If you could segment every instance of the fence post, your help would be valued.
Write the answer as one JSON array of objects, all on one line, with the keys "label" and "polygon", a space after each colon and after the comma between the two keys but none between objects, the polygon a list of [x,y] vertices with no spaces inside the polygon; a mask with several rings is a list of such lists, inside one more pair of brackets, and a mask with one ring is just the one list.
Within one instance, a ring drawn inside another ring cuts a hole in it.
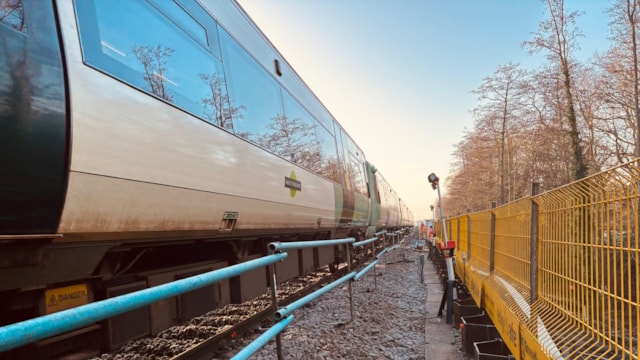
[{"label": "fence post", "polygon": [[[470,263],[469,262],[471,258],[471,217],[468,215],[466,215],[467,221],[467,235],[466,233],[467,241],[467,247],[466,262],[463,267],[463,281],[466,285],[466,267],[467,269],[466,263]],[[471,212],[470,211],[469,209],[467,213]]]},{"label": "fence post", "polygon": [[[493,272],[494,268],[495,252],[495,225],[496,219],[495,214],[492,210],[490,220],[490,261],[489,272]],[[496,202],[494,200],[492,203],[492,208],[493,210],[496,206]]]},{"label": "fence post", "polygon": [[[349,281],[348,288],[349,292],[350,308],[350,318],[349,322],[352,322],[354,317],[353,316],[353,294],[352,283],[353,282]],[[346,246],[347,256],[348,269],[347,273],[351,273],[352,264],[351,253],[351,246],[352,245],[348,244],[344,246]]]},{"label": "fence post", "polygon": [[[269,265],[269,269],[271,273],[272,281],[271,279],[272,284],[271,289],[272,305],[274,313],[279,309],[277,298],[277,283],[276,264],[274,263]],[[276,336],[276,351],[278,360],[283,360],[282,342],[280,332]],[[271,255],[275,252],[270,252]]]},{"label": "fence post", "polygon": [[538,283],[537,279],[538,267],[538,227],[539,213],[538,204],[533,200],[533,196],[536,196],[540,190],[540,183],[534,182],[532,184],[531,213],[530,242],[530,304],[533,304],[537,300],[538,294]]},{"label": "fence post", "polygon": [[420,283],[423,284],[424,282],[423,274],[424,268],[424,254],[421,254],[419,255],[420,265],[419,271],[420,275]]},{"label": "fence post", "polygon": [[[373,269],[374,271],[374,291],[377,290],[377,275],[376,268],[375,265]],[[374,257],[376,256],[375,247],[375,242],[372,242],[371,247],[372,245],[372,257]],[[383,235],[384,237],[384,234]]]},{"label": "fence post", "polygon": [[467,260],[470,260],[472,255],[471,254],[471,218],[469,215],[465,215],[467,216]]}]

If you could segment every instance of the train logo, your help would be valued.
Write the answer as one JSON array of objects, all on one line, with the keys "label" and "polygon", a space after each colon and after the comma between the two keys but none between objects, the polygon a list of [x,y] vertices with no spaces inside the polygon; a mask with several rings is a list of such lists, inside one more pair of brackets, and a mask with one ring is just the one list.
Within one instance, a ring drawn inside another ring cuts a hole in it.
[{"label": "train logo", "polygon": [[302,187],[301,186],[301,182],[297,180],[296,173],[292,170],[289,177],[285,177],[285,187],[290,189],[290,194],[293,199],[296,195],[297,191],[301,191]]}]

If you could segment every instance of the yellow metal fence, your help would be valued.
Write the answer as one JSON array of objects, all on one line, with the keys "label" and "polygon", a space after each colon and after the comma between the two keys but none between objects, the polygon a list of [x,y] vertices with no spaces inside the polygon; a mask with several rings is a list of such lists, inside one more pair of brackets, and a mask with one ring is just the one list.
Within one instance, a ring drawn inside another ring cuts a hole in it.
[{"label": "yellow metal fence", "polygon": [[640,323],[639,301],[640,249],[638,242],[640,203],[640,163],[635,161],[557,189],[516,201],[494,209],[459,216],[446,220],[449,239],[456,240],[456,274],[466,285],[475,301],[487,311],[507,345],[517,359],[638,359],[638,327]]}]

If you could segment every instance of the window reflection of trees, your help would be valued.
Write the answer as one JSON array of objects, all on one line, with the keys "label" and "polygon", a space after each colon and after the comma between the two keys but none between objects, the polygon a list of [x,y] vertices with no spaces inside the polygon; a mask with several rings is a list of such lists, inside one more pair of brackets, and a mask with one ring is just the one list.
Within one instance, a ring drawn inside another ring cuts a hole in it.
[{"label": "window reflection of trees", "polygon": [[362,194],[367,194],[366,179],[364,169],[364,158],[363,153],[357,146],[353,140],[348,135],[345,136],[346,148],[345,150],[347,158],[347,169],[354,190]]},{"label": "window reflection of trees", "polygon": [[26,24],[24,19],[23,0],[0,0],[0,23],[4,24],[14,29],[22,32],[26,32]]},{"label": "window reflection of trees", "polygon": [[265,136],[274,131],[268,127],[274,128],[273,118],[279,114],[285,114],[282,101],[281,88],[272,76],[263,68],[225,31],[220,29],[219,35],[224,61],[224,71],[229,98],[242,106],[242,112],[231,112],[233,119],[233,126],[235,134],[257,144],[259,140],[266,141]]},{"label": "window reflection of trees", "polygon": [[157,96],[167,101],[172,102],[174,97],[169,93],[166,84],[168,79],[163,75],[165,74],[166,58],[170,57],[175,51],[174,49],[161,45],[156,45],[155,47],[147,46],[134,45],[131,49],[134,55],[142,65],[145,73],[143,77],[149,86],[152,93]]},{"label": "window reflection of trees", "polygon": [[[200,99],[203,108],[202,115],[208,122],[224,128],[233,132],[233,124],[232,120],[233,116],[242,118],[242,111],[246,106],[231,106],[232,101],[226,92],[226,83],[222,74],[215,72],[209,74],[201,73],[197,75],[208,90],[208,94]],[[130,50],[142,66],[144,70],[143,78],[148,86],[148,90],[153,94],[169,102],[174,103],[174,97],[169,91],[169,85],[170,81],[166,75],[165,77],[168,58],[176,51],[171,48],[163,45],[149,46],[134,45]]]},{"label": "window reflection of trees", "polygon": [[338,161],[337,157],[327,157],[324,162],[322,167],[320,175],[337,183],[341,183],[340,176],[340,170]]},{"label": "window reflection of trees", "polygon": [[348,169],[351,179],[352,184],[357,192],[364,194],[366,193],[366,188],[362,166],[361,162],[354,154],[349,154],[349,158],[350,160],[348,164]]},{"label": "window reflection of trees", "polygon": [[313,125],[305,123],[298,118],[288,119],[286,115],[279,114],[272,117],[270,123],[266,126],[270,132],[263,133],[255,139],[257,144],[286,159],[294,163],[302,165],[310,169],[314,169],[314,164],[318,163],[318,153],[316,143],[312,140],[313,134]]},{"label": "window reflection of trees", "polygon": [[319,126],[317,123],[311,124],[303,121],[297,118],[291,120],[285,115],[280,114],[273,117],[267,127],[271,132],[264,133],[255,138],[255,142],[271,152],[320,175],[335,182],[340,182],[339,166],[335,152],[335,143],[331,143],[323,145],[321,141],[316,140],[316,132]]},{"label": "window reflection of trees", "polygon": [[201,100],[205,108],[204,115],[208,120],[216,125],[224,128],[233,132],[233,117],[242,118],[242,111],[246,108],[244,105],[232,106],[232,101],[226,92],[226,83],[223,75],[217,73],[207,74],[201,73],[197,75],[209,88],[209,96],[201,98]]},{"label": "window reflection of trees", "polygon": [[319,174],[335,182],[340,182],[340,172],[337,154],[337,150],[335,138],[330,132],[317,122],[316,121],[315,126],[316,135],[320,152],[320,165]]}]

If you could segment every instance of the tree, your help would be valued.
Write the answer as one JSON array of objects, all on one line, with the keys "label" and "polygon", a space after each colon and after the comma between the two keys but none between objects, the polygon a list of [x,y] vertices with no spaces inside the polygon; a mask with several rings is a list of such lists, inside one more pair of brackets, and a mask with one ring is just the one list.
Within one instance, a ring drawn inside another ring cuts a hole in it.
[{"label": "tree", "polygon": [[566,111],[563,81],[557,75],[557,67],[551,65],[534,72],[528,82],[528,89],[526,93],[528,110],[527,116],[531,125],[527,130],[529,136],[521,140],[530,142],[528,151],[529,164],[535,169],[529,181],[543,182],[547,188],[552,188],[566,184],[574,178],[573,171],[574,158],[570,151],[571,145],[571,139],[566,135],[569,131],[568,123],[564,120]]},{"label": "tree", "polygon": [[526,41],[522,44],[531,54],[540,51],[547,51],[547,58],[550,62],[558,64],[559,71],[561,76],[564,94],[565,116],[569,128],[568,132],[573,156],[572,175],[573,180],[577,180],[587,176],[588,168],[584,160],[583,151],[579,134],[577,118],[574,105],[574,97],[572,93],[571,57],[571,51],[577,47],[577,40],[582,34],[575,26],[576,18],[580,16],[578,12],[565,13],[564,0],[545,0],[550,15],[549,19],[541,22],[538,31],[534,36],[534,40]]},{"label": "tree", "polygon": [[594,86],[601,104],[598,114],[599,119],[598,126],[603,135],[603,141],[606,146],[601,149],[603,156],[607,156],[610,166],[627,162],[634,158],[637,128],[635,115],[633,70],[627,63],[630,57],[629,52],[619,46],[614,46],[604,54],[596,58],[595,64],[599,70],[598,79]]},{"label": "tree", "polygon": [[603,108],[607,100],[602,97],[602,85],[607,82],[603,77],[601,72],[597,66],[589,65],[579,65],[574,72],[575,94],[577,113],[582,120],[582,124],[579,128],[585,147],[585,161],[591,171],[596,172],[607,166],[612,166],[617,164],[611,162],[610,150],[606,132],[604,128],[608,121],[603,116]]},{"label": "tree", "polygon": [[640,157],[640,86],[638,56],[638,40],[637,27],[640,22],[640,4],[639,0],[615,0],[609,10],[609,13],[612,20],[610,24],[611,34],[611,38],[618,47],[622,49],[627,56],[623,56],[620,60],[624,61],[631,70],[631,75],[628,79],[632,88],[632,101],[633,105],[632,112],[635,133],[634,140],[634,153],[635,157]]},{"label": "tree", "polygon": [[521,107],[520,99],[522,98],[523,84],[526,74],[517,64],[510,63],[498,67],[492,76],[485,78],[480,87],[472,92],[477,95],[480,105],[474,109],[474,114],[480,126],[476,128],[487,128],[488,135],[496,138],[498,143],[500,164],[499,168],[500,184],[499,203],[503,205],[506,201],[505,182],[506,172],[505,161],[507,140],[511,131],[510,124],[518,118],[517,114]]},{"label": "tree", "polygon": [[466,131],[463,140],[456,144],[454,154],[455,160],[452,164],[452,172],[447,179],[447,193],[444,200],[450,214],[464,213],[467,209],[476,210],[486,209],[495,198],[497,191],[497,177],[499,165],[495,153],[494,139],[486,136],[476,131]]}]

